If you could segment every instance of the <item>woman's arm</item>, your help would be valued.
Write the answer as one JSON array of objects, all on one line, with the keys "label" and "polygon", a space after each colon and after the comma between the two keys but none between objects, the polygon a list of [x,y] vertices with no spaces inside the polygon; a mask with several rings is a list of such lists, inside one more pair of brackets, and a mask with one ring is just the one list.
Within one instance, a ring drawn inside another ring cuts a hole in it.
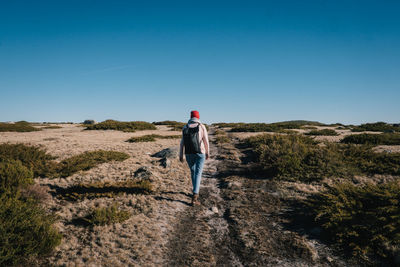
[{"label": "woman's arm", "polygon": [[207,130],[205,126],[203,124],[202,126],[204,135],[203,133],[203,141],[205,146],[206,158],[207,160],[209,157],[209,142]]},{"label": "woman's arm", "polygon": [[179,155],[179,159],[182,163],[183,161],[183,157],[184,147],[184,143],[183,136],[182,136],[180,144]]}]

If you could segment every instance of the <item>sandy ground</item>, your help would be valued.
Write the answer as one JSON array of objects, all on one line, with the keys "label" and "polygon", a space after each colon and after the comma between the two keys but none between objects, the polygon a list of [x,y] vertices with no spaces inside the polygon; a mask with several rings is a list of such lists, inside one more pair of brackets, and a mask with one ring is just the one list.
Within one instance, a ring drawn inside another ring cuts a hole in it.
[{"label": "sandy ground", "polygon": [[[279,184],[255,177],[247,177],[248,168],[244,154],[231,144],[220,147],[212,143],[211,159],[206,162],[200,197],[202,206],[195,208],[189,206],[191,187],[188,167],[174,158],[169,168],[162,167],[156,158],[150,156],[165,148],[178,146],[179,139],[167,139],[146,143],[129,143],[125,142],[129,137],[150,134],[169,135],[181,133],[171,131],[165,126],[158,126],[157,130],[132,133],[125,133],[117,131],[84,131],[79,125],[61,125],[63,129],[46,129],[42,131],[25,133],[0,133],[0,142],[23,143],[41,146],[60,160],[83,152],[101,149],[119,151],[129,154],[130,158],[122,162],[104,163],[88,171],[78,173],[66,178],[55,179],[37,178],[36,182],[53,193],[52,197],[45,203],[46,207],[57,214],[60,219],[57,226],[64,236],[63,240],[52,255],[43,262],[43,266],[291,266],[350,266],[323,244],[305,235],[284,226],[283,214],[288,200],[301,199],[309,194],[322,190],[320,185],[284,182]],[[133,173],[142,166],[148,167],[153,174],[154,193],[146,195],[123,194],[113,198],[100,198],[73,202],[60,199],[54,194],[56,188],[64,188],[80,183],[88,183],[102,181],[122,181],[132,179]],[[108,226],[98,226],[91,228],[75,222],[88,214],[92,208],[109,205],[115,202],[134,215],[127,221]],[[344,136],[352,133],[347,130],[338,130],[341,136],[333,137],[317,136],[321,140],[338,141]],[[236,141],[259,133],[227,133]],[[375,148],[378,151],[400,152],[400,146],[380,146]],[[358,183],[362,183],[366,177],[355,177]],[[386,180],[392,177],[380,176],[376,180]]]},{"label": "sandy ground", "polygon": [[[112,162],[102,164],[88,171],[75,174],[69,177],[57,179],[41,178],[35,179],[38,184],[48,187],[50,191],[55,188],[60,187],[64,188],[79,183],[88,183],[100,181],[121,181],[131,179],[133,174],[139,167],[148,166],[154,175],[154,193],[147,195],[130,195],[124,194],[113,199],[109,198],[102,198],[73,202],[62,200],[53,196],[46,203],[46,207],[57,214],[60,219],[57,225],[64,238],[51,257],[46,260],[45,265],[64,266],[154,266],[163,264],[163,256],[166,250],[165,244],[171,234],[172,224],[176,213],[183,209],[189,204],[191,186],[186,165],[176,159],[172,161],[170,169],[160,166],[158,159],[149,156],[165,148],[179,145],[179,139],[162,140],[146,143],[132,143],[124,142],[130,137],[148,134],[171,135],[180,133],[171,131],[165,126],[158,126],[158,130],[127,133],[116,131],[85,131],[79,125],[61,125],[62,129],[46,129],[37,132],[19,133],[0,132],[0,142],[23,143],[42,146],[50,154],[55,156],[60,160],[88,151],[101,149],[119,151],[129,154],[130,158],[122,162]],[[74,223],[74,219],[83,217],[89,213],[92,208],[109,205],[116,201],[120,206],[134,214],[131,218],[124,222],[108,226],[98,226],[93,229]]]}]

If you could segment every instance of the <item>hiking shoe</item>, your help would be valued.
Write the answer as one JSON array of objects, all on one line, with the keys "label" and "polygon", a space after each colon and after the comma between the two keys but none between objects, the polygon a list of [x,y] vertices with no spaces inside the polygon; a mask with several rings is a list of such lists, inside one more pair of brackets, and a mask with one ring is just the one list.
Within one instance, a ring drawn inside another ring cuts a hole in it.
[{"label": "hiking shoe", "polygon": [[198,199],[198,194],[193,194],[192,199],[192,203],[191,204],[192,206],[199,205],[200,205],[200,203]]}]

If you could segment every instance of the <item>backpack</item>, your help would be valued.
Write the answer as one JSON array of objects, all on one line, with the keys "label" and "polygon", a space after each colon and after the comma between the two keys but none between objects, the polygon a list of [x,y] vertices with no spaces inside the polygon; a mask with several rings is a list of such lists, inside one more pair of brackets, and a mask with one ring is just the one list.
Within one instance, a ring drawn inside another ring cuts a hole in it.
[{"label": "backpack", "polygon": [[197,127],[190,128],[189,126],[183,128],[183,137],[185,150],[185,154],[191,154],[202,153],[201,150],[201,146],[199,141],[199,137],[200,123],[198,123]]}]

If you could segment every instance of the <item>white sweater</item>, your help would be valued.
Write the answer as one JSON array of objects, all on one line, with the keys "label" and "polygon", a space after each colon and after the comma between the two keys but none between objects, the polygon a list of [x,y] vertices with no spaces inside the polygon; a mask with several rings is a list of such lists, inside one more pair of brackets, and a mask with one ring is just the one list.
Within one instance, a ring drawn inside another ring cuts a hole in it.
[{"label": "white sweater", "polygon": [[[197,127],[197,123],[200,123],[199,132],[199,136],[198,134],[200,145],[201,153],[204,154],[208,154],[209,156],[209,142],[208,135],[206,127],[197,120],[195,120],[191,119],[187,125],[185,125],[183,129],[186,127],[188,127],[192,128]],[[182,157],[184,152],[184,145],[183,134],[181,139],[180,146],[180,152],[179,156]]]}]

